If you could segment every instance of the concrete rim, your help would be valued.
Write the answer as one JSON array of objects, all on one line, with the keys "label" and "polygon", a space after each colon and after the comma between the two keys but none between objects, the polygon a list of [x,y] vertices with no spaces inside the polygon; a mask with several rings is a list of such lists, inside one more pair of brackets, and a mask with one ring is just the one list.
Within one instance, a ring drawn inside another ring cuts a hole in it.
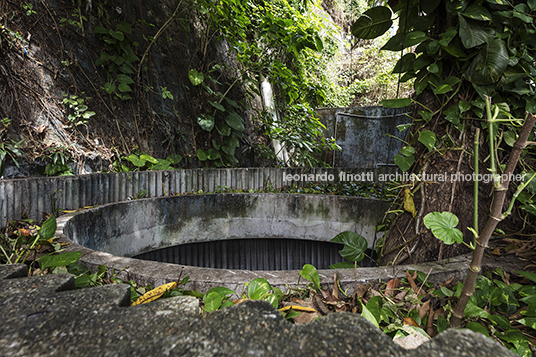
[{"label": "concrete rim", "polygon": [[[139,284],[156,286],[189,276],[190,280],[186,288],[203,292],[217,286],[222,286],[230,288],[240,294],[244,288],[244,284],[256,278],[262,277],[268,280],[272,286],[284,290],[306,285],[310,282],[300,277],[299,270],[275,271],[259,271],[203,268],[173,264],[147,261],[118,256],[90,249],[74,242],[64,232],[67,222],[74,217],[84,211],[79,211],[58,217],[56,235],[60,238],[58,242],[67,243],[66,251],[80,251],[82,255],[80,262],[94,272],[99,265],[105,265],[109,272],[126,281],[133,280]],[[407,265],[357,269],[357,278],[354,269],[319,270],[320,280],[322,286],[332,285],[334,281],[334,273],[338,274],[341,288],[352,290],[355,284],[378,280],[386,282],[395,277],[406,277],[406,270],[417,270],[429,275],[428,282],[441,282],[453,277],[459,281],[464,278],[469,267],[470,255],[466,255],[447,260],[416,265]],[[92,209],[97,210],[102,207],[116,204],[112,203]]]}]

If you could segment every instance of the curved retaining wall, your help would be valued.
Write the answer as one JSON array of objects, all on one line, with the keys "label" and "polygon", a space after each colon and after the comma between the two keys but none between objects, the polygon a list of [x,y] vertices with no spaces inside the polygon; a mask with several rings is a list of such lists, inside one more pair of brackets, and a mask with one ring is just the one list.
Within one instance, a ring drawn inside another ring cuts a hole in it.
[{"label": "curved retaining wall", "polygon": [[[155,286],[174,281],[181,277],[190,276],[189,289],[205,292],[215,286],[225,286],[238,292],[242,291],[244,284],[258,277],[265,277],[272,286],[285,290],[289,287],[295,287],[300,281],[299,270],[261,271],[205,268],[141,260],[95,250],[88,247],[108,250],[115,253],[123,248],[132,250],[132,237],[127,233],[130,238],[120,236],[122,230],[135,232],[134,225],[138,229],[145,225],[145,229],[138,230],[140,240],[147,239],[144,247],[139,246],[135,249],[150,249],[151,244],[155,247],[161,244],[156,242],[151,243],[152,231],[164,230],[166,215],[162,216],[160,211],[170,210],[158,208],[154,211],[150,207],[159,203],[169,206],[172,202],[181,203],[181,199],[195,198],[200,201],[190,208],[200,214],[203,200],[208,199],[215,203],[224,195],[255,204],[259,207],[261,202],[272,199],[276,196],[287,196],[287,206],[280,204],[275,207],[279,212],[270,212],[283,220],[289,207],[296,203],[304,206],[296,210],[297,217],[287,217],[288,228],[299,228],[307,222],[300,219],[301,215],[310,214],[306,206],[318,204],[317,219],[324,215],[326,219],[332,219],[337,222],[337,213],[344,210],[346,219],[358,214],[357,207],[365,212],[370,211],[375,200],[361,198],[361,206],[355,202],[356,198],[307,195],[249,194],[227,194],[223,195],[189,196],[146,199],[110,205],[69,214],[59,217],[56,235],[60,237],[60,242],[70,243],[66,246],[66,251],[80,251],[82,255],[80,261],[94,272],[99,265],[104,265],[119,278],[126,280],[133,280],[142,285],[149,284]],[[405,276],[405,269],[416,269],[430,274],[430,281],[443,281],[454,275],[457,280],[465,276],[468,263],[466,256],[445,261],[418,265],[371,268],[359,268],[357,277],[353,269],[319,270],[322,285],[332,284],[336,272],[342,290],[354,287],[356,283],[380,279],[387,281],[395,276]],[[213,218],[225,212],[225,206],[220,206],[219,212],[211,209],[206,210]],[[322,232],[321,224],[317,222],[308,227],[308,231]],[[115,244],[108,244],[106,235],[120,235]],[[244,224],[251,215],[241,214],[235,224]],[[333,200],[336,208],[328,210],[326,205],[320,202]],[[359,230],[359,219],[354,218],[349,227]],[[131,213],[143,215],[135,223],[130,220]],[[178,204],[175,208],[180,212],[184,213],[189,209]],[[212,222],[199,220],[199,226],[204,227]],[[339,219],[337,229],[347,229],[342,224],[343,219]],[[249,227],[262,224],[253,219]],[[183,241],[192,240],[191,236],[183,236]],[[147,222],[154,220],[153,224],[140,223],[142,219]],[[235,227],[243,233],[246,227]],[[264,223],[272,227],[272,223],[265,219]],[[339,203],[347,201],[352,207]],[[135,205],[143,212],[136,213]],[[119,222],[116,226],[112,225],[114,221]],[[368,228],[363,226],[362,233]]]},{"label": "curved retaining wall", "polygon": [[146,192],[146,197],[161,197],[201,190],[212,193],[216,188],[225,186],[236,189],[261,189],[267,187],[279,188],[291,183],[283,181],[285,176],[305,173],[312,174],[332,174],[336,180],[341,171],[358,173],[362,172],[378,174],[399,172],[395,167],[370,169],[317,168],[309,169],[267,168],[211,169],[196,169],[165,171],[154,171],[96,174],[72,176],[0,180],[0,227],[5,226],[8,220],[25,218],[44,219],[44,212],[53,212],[55,208],[70,210],[76,209],[89,205],[99,205],[126,200],[130,197],[135,197],[142,191]]}]

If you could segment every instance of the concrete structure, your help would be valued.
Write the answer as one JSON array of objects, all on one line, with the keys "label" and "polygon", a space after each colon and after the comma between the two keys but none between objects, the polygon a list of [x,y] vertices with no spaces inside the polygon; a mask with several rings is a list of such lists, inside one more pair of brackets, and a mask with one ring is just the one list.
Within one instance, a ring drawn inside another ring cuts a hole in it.
[{"label": "concrete structure", "polygon": [[411,113],[411,108],[401,108],[393,109],[377,106],[373,107],[333,108],[317,109],[321,121],[326,127],[324,137],[333,137],[342,150],[333,152],[322,158],[334,167],[348,167],[371,168],[387,165],[393,165],[394,156],[399,152],[402,146],[402,141],[392,137],[404,139],[407,130],[400,131],[397,126],[403,124],[411,123],[412,118],[407,115]]},{"label": "concrete structure", "polygon": [[63,274],[53,274],[40,277],[26,278],[27,268],[22,265],[0,267],[0,355],[5,356],[130,356],[190,356],[194,357],[215,356],[313,356],[414,357],[435,356],[464,357],[514,357],[513,353],[483,335],[467,330],[448,330],[414,350],[406,350],[397,345],[386,335],[358,314],[332,313],[305,325],[293,325],[268,303],[263,301],[250,301],[203,316],[198,315],[198,304],[195,298],[184,296],[160,300],[129,308],[130,287],[124,284],[74,290],[74,277]]}]

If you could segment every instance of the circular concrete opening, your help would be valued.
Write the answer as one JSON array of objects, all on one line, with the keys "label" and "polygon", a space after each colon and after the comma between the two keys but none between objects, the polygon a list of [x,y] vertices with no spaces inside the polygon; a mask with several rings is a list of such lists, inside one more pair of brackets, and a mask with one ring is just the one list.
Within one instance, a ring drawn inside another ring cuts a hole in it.
[{"label": "circular concrete opening", "polygon": [[295,239],[273,238],[251,238],[247,239],[233,239],[207,242],[191,243],[163,248],[133,256],[132,258],[200,267],[224,269],[259,270],[301,270],[305,264],[312,264],[318,269],[327,269],[334,264],[346,261],[338,252],[344,247],[339,243]]},{"label": "circular concrete opening", "polygon": [[[240,286],[259,275],[250,275],[256,270],[264,270],[263,274],[274,281],[292,271],[293,281],[282,281],[283,285],[297,282],[293,279],[304,264],[313,264],[319,269],[326,269],[332,264],[343,261],[338,252],[343,246],[329,241],[343,230],[356,232],[367,238],[371,248],[379,200],[353,197],[293,194],[213,194],[208,195],[190,195],[143,199],[110,204],[60,217],[58,221],[58,232],[64,241],[70,243],[67,250],[82,251],[81,262],[91,268],[103,264],[116,272],[121,271],[119,276],[154,285],[164,281],[171,281],[181,274],[190,276],[192,282],[202,291],[205,286]],[[160,262],[149,261],[132,258],[154,259]],[[383,205],[381,211],[385,212],[387,205]]]}]

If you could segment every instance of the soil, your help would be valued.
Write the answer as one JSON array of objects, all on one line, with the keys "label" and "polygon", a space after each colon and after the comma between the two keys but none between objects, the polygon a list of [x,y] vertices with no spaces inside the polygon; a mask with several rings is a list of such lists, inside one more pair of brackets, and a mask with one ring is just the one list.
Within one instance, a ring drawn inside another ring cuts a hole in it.
[{"label": "soil", "polygon": [[[0,19],[4,26],[0,31],[0,118],[9,118],[11,122],[7,139],[25,142],[23,162],[40,164],[51,161],[46,148],[57,146],[69,160],[77,163],[78,172],[82,174],[85,162],[105,161],[104,169],[119,156],[131,152],[137,148],[155,157],[164,158],[171,154],[179,154],[185,158],[181,165],[185,168],[196,167],[198,161],[194,159],[197,148],[211,143],[211,137],[198,126],[196,118],[207,104],[207,98],[195,87],[189,85],[188,71],[193,68],[204,70],[216,63],[226,63],[231,68],[236,65],[221,41],[211,41],[204,47],[206,39],[202,24],[196,23],[196,17],[182,8],[151,46],[151,40],[172,16],[177,1],[167,0],[144,2],[137,0],[96,0],[84,2],[67,0],[31,1],[33,13],[24,8],[26,2],[8,0],[0,2]],[[120,22],[127,22],[132,29],[132,41],[138,42],[139,46],[132,46],[139,59],[146,53],[143,65],[137,60],[133,65],[140,72],[129,75],[133,78],[129,100],[117,99],[105,92],[103,86],[118,73],[109,73],[104,65],[94,65],[107,46],[94,32],[96,25],[114,30]],[[241,113],[247,129],[238,152],[239,165],[245,167],[255,165],[255,158],[246,148],[246,143],[259,142],[256,125],[251,119],[253,111],[259,108],[258,98],[246,98],[244,89],[237,85],[229,90],[227,97],[250,108]],[[63,98],[72,95],[83,98],[88,111],[96,112],[85,124],[75,125],[66,116],[72,113],[62,102]],[[221,83],[221,91],[226,92],[233,73],[224,69],[212,74]],[[172,95],[173,99],[163,97],[164,88]]]}]

